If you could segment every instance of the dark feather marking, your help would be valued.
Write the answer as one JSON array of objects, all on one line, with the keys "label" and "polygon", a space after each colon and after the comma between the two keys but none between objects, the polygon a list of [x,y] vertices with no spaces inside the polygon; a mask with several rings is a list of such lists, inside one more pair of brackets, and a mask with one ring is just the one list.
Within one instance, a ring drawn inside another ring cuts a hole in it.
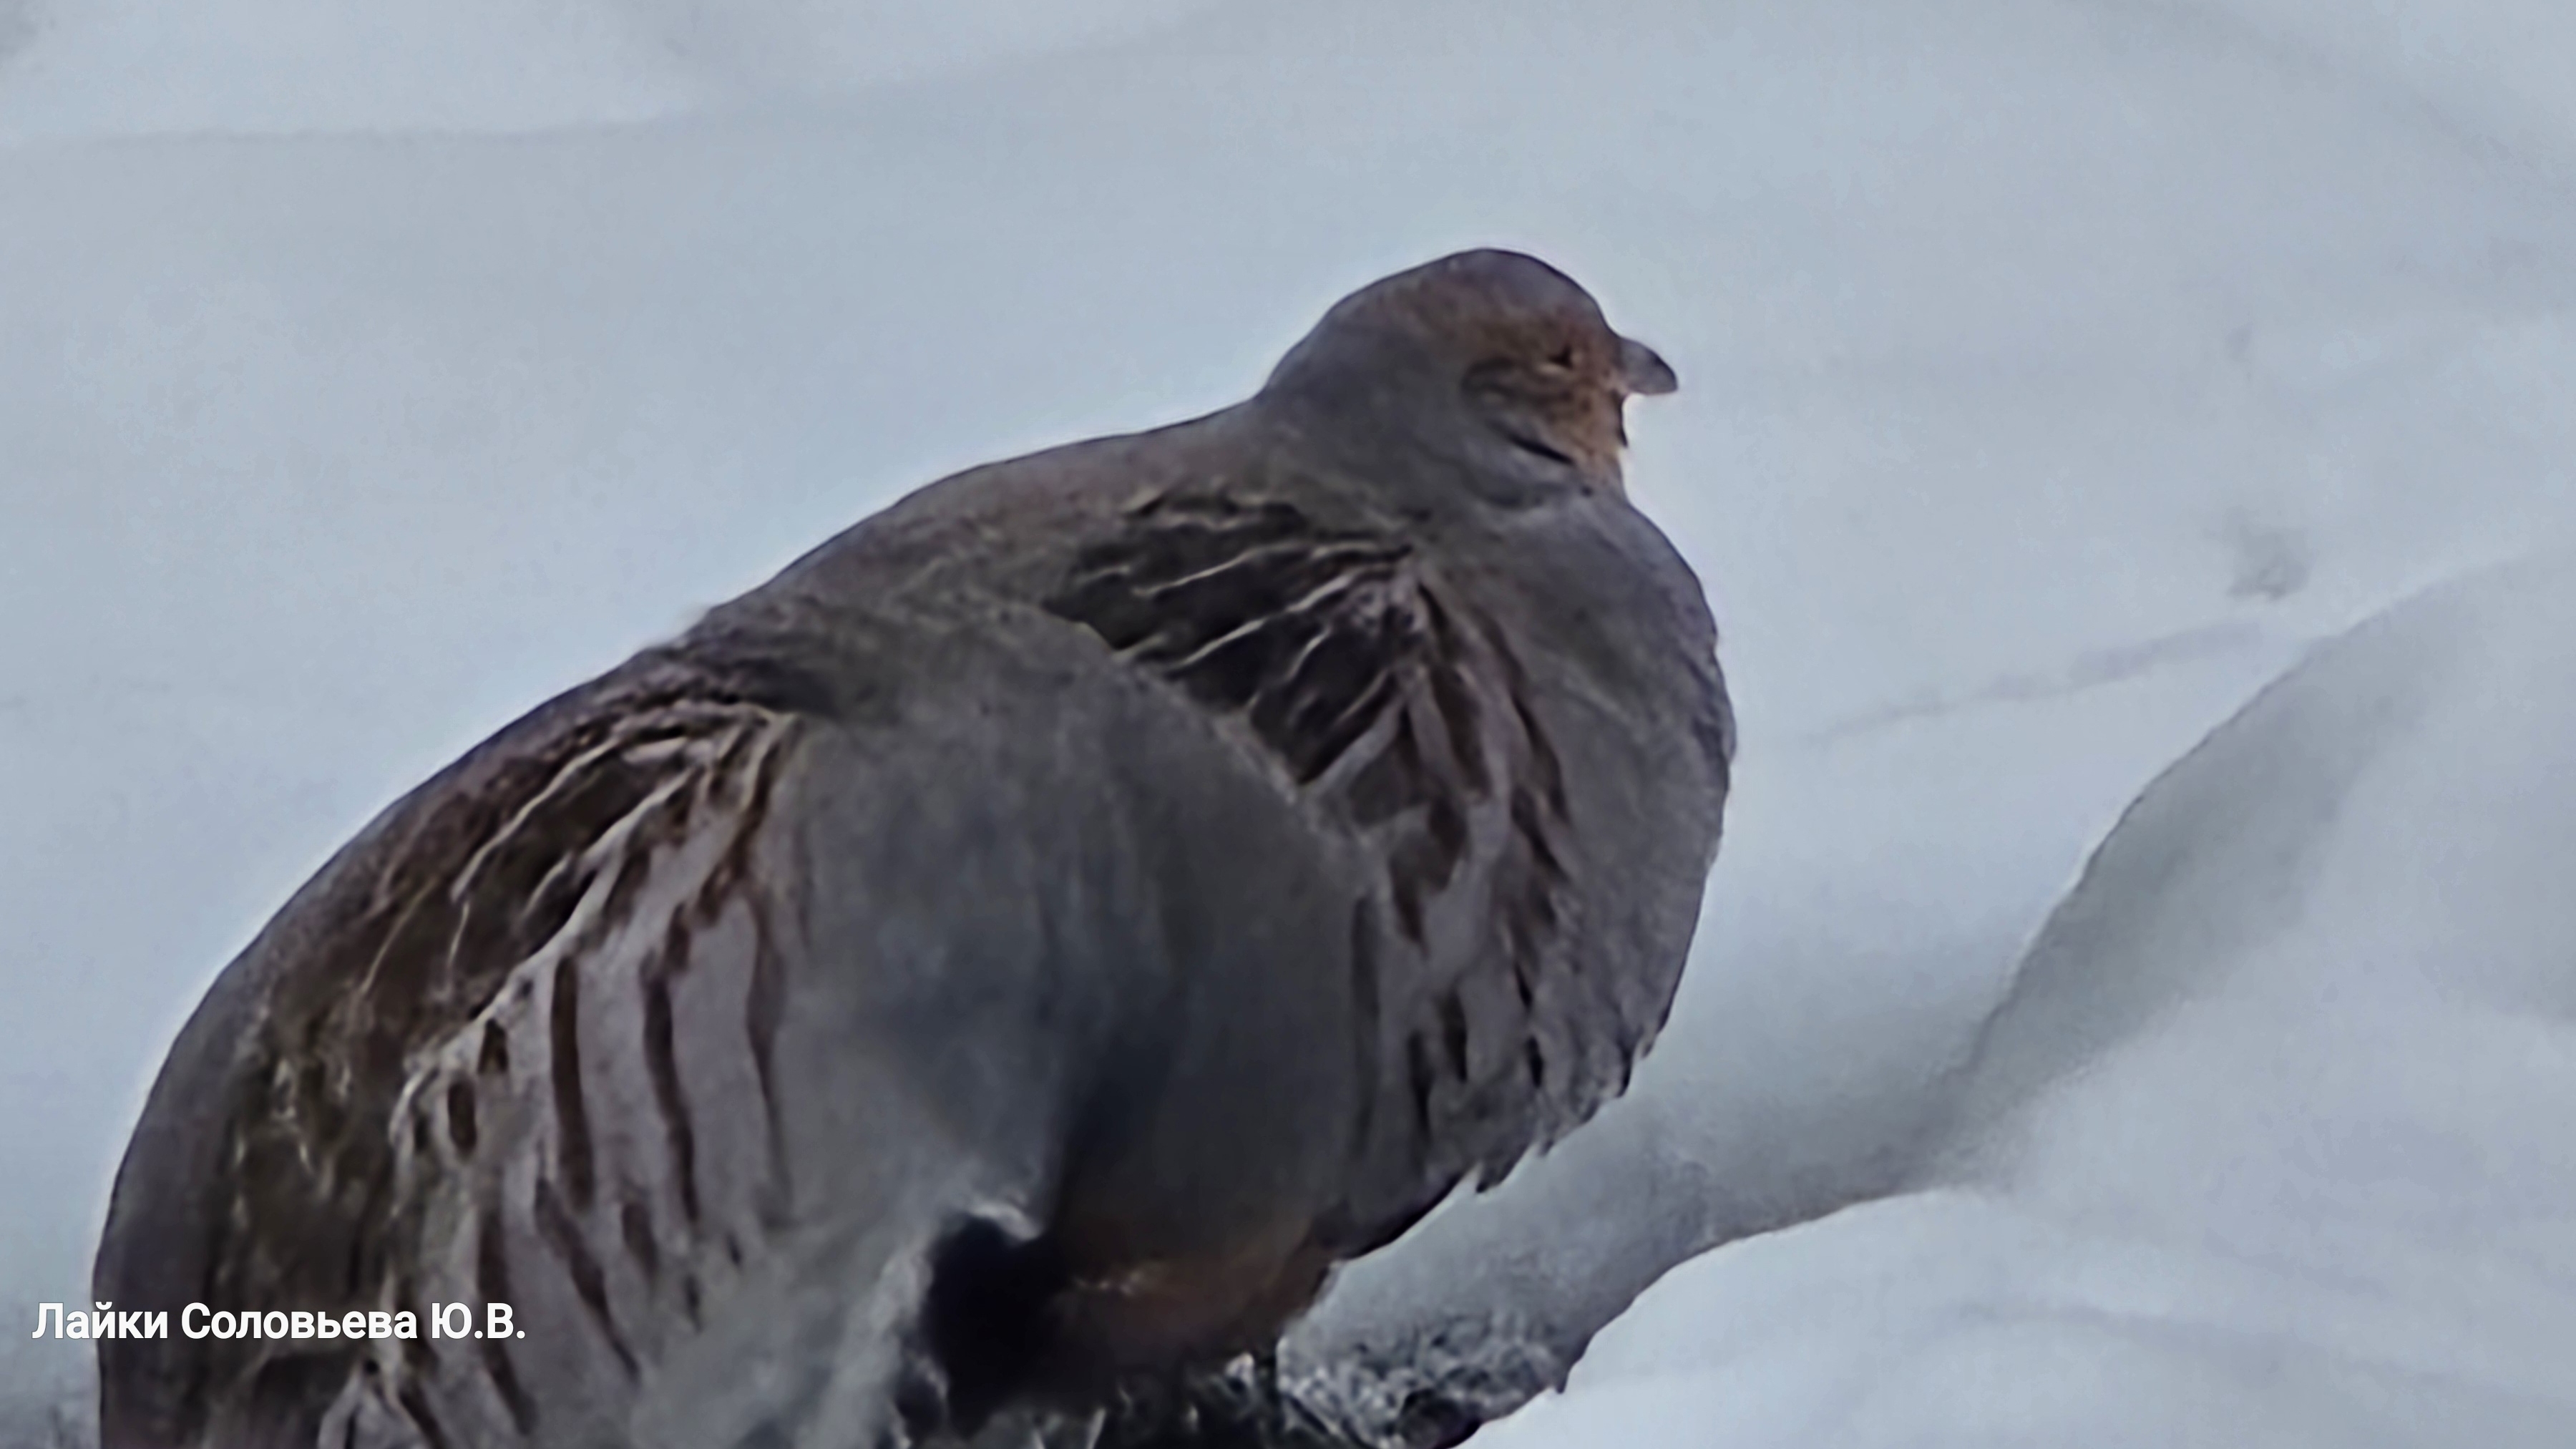
[{"label": "dark feather marking", "polygon": [[1468,835],[1466,819],[1453,799],[1441,793],[1429,799],[1425,816],[1425,825],[1433,852],[1426,857],[1431,885],[1435,887],[1445,886],[1452,877],[1466,850]]},{"label": "dark feather marking", "polygon": [[[416,1336],[400,1340],[400,1356],[403,1363],[414,1371],[426,1370],[432,1357],[429,1339]],[[413,1282],[408,1276],[398,1276],[394,1282],[390,1301],[397,1305],[420,1301]]]},{"label": "dark feather marking", "polygon": [[558,1153],[567,1190],[576,1206],[587,1210],[593,1194],[593,1153],[581,1065],[578,1018],[579,973],[575,959],[558,961],[553,978],[549,1022],[551,1041],[550,1074],[555,1108]]},{"label": "dark feather marking", "polygon": [[1049,610],[1091,628],[1111,649],[1124,652],[1148,638],[1158,622],[1150,602],[1126,587],[1126,579],[1111,575],[1087,583],[1047,601]]},{"label": "dark feather marking", "polygon": [[1480,731],[1478,705],[1461,672],[1444,663],[1430,669],[1430,685],[1436,709],[1446,727],[1450,751],[1459,768],[1462,782],[1469,790],[1480,795],[1489,788],[1490,782]]},{"label": "dark feather marking", "polygon": [[[663,842],[672,832],[653,829],[654,819],[639,820],[634,843],[641,848],[638,855],[622,862],[600,911],[589,921],[566,955],[576,958],[594,953],[617,929],[631,919],[637,902],[651,881],[652,873],[649,862],[640,852]],[[668,801],[655,815],[659,816],[672,808]]]},{"label": "dark feather marking", "polygon": [[570,918],[596,873],[578,853],[567,853],[555,861],[527,896],[518,914],[518,926],[522,938],[543,940],[553,937]]},{"label": "dark feather marking", "polygon": [[[700,1207],[696,1182],[693,1126],[678,1074],[674,1043],[669,977],[677,971],[667,965],[665,970],[648,972],[644,990],[644,1048],[653,1099],[661,1117],[671,1161],[671,1172],[686,1227],[694,1233],[700,1225]],[[684,942],[673,949],[686,951]]]},{"label": "dark feather marking", "polygon": [[1212,710],[1245,711],[1255,736],[1301,784],[1313,782],[1361,737],[1392,694],[1379,691],[1410,643],[1386,597],[1411,548],[1378,535],[1322,528],[1292,505],[1276,501],[1249,508],[1218,499],[1164,497],[1132,511],[1127,532],[1081,551],[1067,585],[1045,601],[1050,612],[1090,629],[1110,647],[1161,673]]},{"label": "dark feather marking", "polygon": [[1482,795],[1491,784],[1482,744],[1480,707],[1462,672],[1463,646],[1446,610],[1435,595],[1425,589],[1420,596],[1422,611],[1429,626],[1433,653],[1428,673],[1435,708],[1445,725],[1450,750],[1467,791]]},{"label": "dark feather marking", "polygon": [[1481,621],[1481,633],[1501,669],[1506,696],[1510,701],[1529,752],[1531,772],[1540,796],[1552,816],[1560,821],[1569,818],[1562,762],[1536,716],[1531,703],[1533,687],[1526,670],[1505,633],[1489,619]]},{"label": "dark feather marking", "polygon": [[[536,1409],[504,1347],[505,1339],[481,1338],[476,1341],[485,1371],[517,1430],[522,1434],[532,1431]],[[480,1227],[477,1255],[476,1286],[485,1304],[513,1302],[505,1248],[498,1228],[487,1219]]]},{"label": "dark feather marking", "polygon": [[1420,1032],[1408,1036],[1406,1042],[1407,1072],[1417,1140],[1427,1143],[1431,1135],[1432,1101],[1435,1082],[1435,1072],[1428,1044]]},{"label": "dark feather marking", "polygon": [[595,822],[618,820],[642,804],[654,786],[654,771],[613,753],[592,761],[567,780],[556,781],[523,809],[518,820],[476,854],[450,887],[458,913],[449,948],[450,970],[553,937],[570,918],[589,882],[579,860]]},{"label": "dark feather marking", "polygon": [[787,1165],[782,1117],[775,1082],[775,1044],[784,1013],[785,989],[783,965],[769,928],[766,912],[756,900],[750,905],[755,938],[751,975],[744,1004],[745,1031],[763,1111],[769,1176],[763,1191],[760,1212],[765,1225],[774,1228],[784,1225]]},{"label": "dark feather marking", "polygon": [[[1292,773],[1310,780],[1314,760],[1334,758],[1376,718],[1392,692],[1392,679],[1378,679],[1367,691],[1343,704],[1339,715],[1324,716],[1322,702],[1302,697],[1290,687],[1297,675],[1293,668],[1288,679],[1257,691],[1248,705],[1247,721],[1264,740],[1299,740],[1302,746],[1288,758]],[[1325,635],[1320,632],[1299,648],[1319,647]],[[1357,726],[1345,734],[1344,727],[1356,716]],[[1337,748],[1331,740],[1338,736],[1343,741]]]},{"label": "dark feather marking", "polygon": [[1546,1083],[1546,1074],[1544,1056],[1538,1037],[1534,1034],[1524,1038],[1525,1063],[1530,1084],[1534,1091],[1544,1091]]},{"label": "dark feather marking", "polygon": [[1395,874],[1390,892],[1399,928],[1406,937],[1418,946],[1424,943],[1424,909],[1419,878],[1399,868]]},{"label": "dark feather marking", "polygon": [[1308,618],[1286,616],[1243,628],[1175,665],[1175,676],[1195,694],[1222,708],[1240,708],[1250,703],[1265,682],[1324,632],[1324,625]]},{"label": "dark feather marking", "polygon": [[1345,796],[1353,819],[1363,826],[1376,826],[1420,804],[1427,793],[1419,748],[1416,744],[1410,715],[1400,717],[1392,736],[1374,759],[1351,779]]},{"label": "dark feather marking", "polygon": [[1303,595],[1332,580],[1338,560],[1329,553],[1284,552],[1250,554],[1170,583],[1150,586],[1142,590],[1144,601],[1154,605],[1165,626],[1136,645],[1138,657],[1155,664],[1174,664],[1253,622],[1293,617],[1288,611]]},{"label": "dark feather marking", "polygon": [[1562,766],[1551,742],[1525,704],[1518,705],[1542,797],[1551,815],[1560,822],[1569,819],[1570,813]]},{"label": "dark feather marking", "polygon": [[450,1081],[445,1096],[448,1135],[460,1158],[469,1157],[475,1152],[478,1138],[476,1099],[471,1081],[459,1078]]},{"label": "dark feather marking", "polygon": [[1457,855],[1430,834],[1405,835],[1394,847],[1389,862],[1389,874],[1400,923],[1408,937],[1420,945],[1424,942],[1424,900],[1446,885],[1458,861]]},{"label": "dark feather marking", "polygon": [[1392,617],[1369,623],[1357,621],[1329,631],[1305,652],[1295,672],[1277,687],[1298,702],[1278,734],[1265,740],[1289,762],[1301,785],[1318,777],[1366,730],[1366,719],[1352,727],[1352,706],[1374,695],[1374,685],[1395,675],[1403,631]]},{"label": "dark feather marking", "polygon": [[1443,1043],[1452,1076],[1463,1083],[1469,1077],[1469,1049],[1468,1026],[1463,1004],[1454,989],[1440,996],[1437,1006]]},{"label": "dark feather marking", "polygon": [[1537,967],[1535,934],[1527,912],[1506,907],[1502,916],[1514,987],[1519,1003],[1525,1012],[1533,1009],[1535,1001],[1533,974]]},{"label": "dark feather marking", "polygon": [[[367,1288],[377,1281],[386,1253],[385,1238],[379,1233],[361,1231],[350,1235],[342,1267],[341,1289],[344,1301],[353,1301],[365,1295]],[[361,1188],[360,1209],[369,1223],[382,1220],[394,1190],[394,1179],[388,1174],[365,1183]]]},{"label": "dark feather marking", "polygon": [[683,914],[690,923],[702,927],[713,922],[733,896],[748,872],[753,843],[769,801],[769,783],[777,761],[774,753],[757,762],[755,778],[745,786],[745,797],[735,805],[741,813],[732,839],[710,869],[697,894]]},{"label": "dark feather marking", "polygon": [[[773,801],[775,785],[786,755],[783,750],[769,749],[755,762],[736,807],[739,813],[733,836],[703,883],[689,918],[697,925],[711,924],[726,903],[735,897],[750,872],[752,858]],[[729,769],[721,778],[733,778],[735,772]]]},{"label": "dark feather marking", "polygon": [[[1379,1065],[1382,993],[1377,956],[1377,926],[1371,904],[1364,898],[1353,907],[1349,945],[1354,1026],[1355,1080],[1366,1084],[1377,1080]],[[1359,1093],[1353,1133],[1354,1157],[1366,1151],[1374,1131],[1375,1091],[1365,1090]]]},{"label": "dark feather marking", "polygon": [[397,1392],[397,1400],[405,1415],[419,1431],[428,1449],[452,1449],[452,1444],[445,1429],[431,1410],[427,1400],[416,1383],[405,1382]]},{"label": "dark feather marking", "polygon": [[496,1021],[486,1021],[478,1053],[477,1070],[480,1074],[506,1076],[509,1070],[509,1056],[506,1030]]},{"label": "dark feather marking", "polygon": [[583,1242],[580,1229],[550,1181],[540,1178],[536,1184],[534,1210],[539,1235],[562,1263],[580,1301],[597,1326],[630,1380],[640,1375],[637,1361],[623,1340],[609,1309],[605,1276],[596,1258]]},{"label": "dark feather marking", "polygon": [[620,1211],[620,1226],[623,1243],[630,1257],[634,1260],[648,1285],[658,1281],[660,1256],[648,1213],[642,1204],[632,1196],[623,1200]]},{"label": "dark feather marking", "polygon": [[1512,825],[1526,847],[1545,888],[1566,880],[1566,871],[1550,843],[1548,826],[1540,816],[1536,800],[1527,791],[1514,791],[1510,805]]},{"label": "dark feather marking", "polygon": [[1293,776],[1301,786],[1310,784],[1337,763],[1367,732],[1395,697],[1396,687],[1392,678],[1382,678],[1344,705],[1338,714],[1326,715],[1324,709],[1331,701],[1317,701],[1295,714],[1281,727],[1281,737],[1299,742],[1290,761]]}]

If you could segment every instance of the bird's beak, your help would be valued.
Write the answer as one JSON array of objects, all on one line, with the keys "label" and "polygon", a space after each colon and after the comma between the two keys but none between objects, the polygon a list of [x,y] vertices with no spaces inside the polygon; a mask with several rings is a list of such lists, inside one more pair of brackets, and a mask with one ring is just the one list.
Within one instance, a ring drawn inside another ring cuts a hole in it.
[{"label": "bird's beak", "polygon": [[1659,396],[1675,392],[1679,386],[1677,376],[1671,366],[1653,350],[1640,342],[1622,337],[1619,350],[1619,374],[1621,387],[1630,395]]}]

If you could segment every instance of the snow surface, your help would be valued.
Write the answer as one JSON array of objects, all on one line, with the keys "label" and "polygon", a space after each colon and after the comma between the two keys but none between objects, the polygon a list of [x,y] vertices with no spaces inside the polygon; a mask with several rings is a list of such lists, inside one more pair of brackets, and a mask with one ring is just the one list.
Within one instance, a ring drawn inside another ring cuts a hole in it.
[{"label": "snow surface", "polygon": [[[2403,1355],[2316,1360],[2207,1305],[2229,1288],[2201,1258],[2104,1237],[2050,1194],[2129,1183],[2116,1163],[2033,1152],[2034,1189],[1980,1176],[1912,1192],[1961,1079],[2009,1105],[2063,1094],[1957,1072],[2028,939],[2136,790],[2317,639],[2464,568],[2568,535],[2576,519],[2576,21],[2546,0],[1813,0],[1791,7],[1703,0],[895,5],[231,0],[0,0],[0,841],[1,973],[0,1328],[79,1295],[109,1176],[157,1059],[209,978],[302,878],[385,801],[527,706],[746,586],[836,527],[944,470],[1068,437],[1165,421],[1239,397],[1333,296],[1460,244],[1522,245],[1562,263],[1680,368],[1683,392],[1635,408],[1634,488],[1710,584],[1744,724],[1738,798],[1685,997],[1634,1094],[1564,1148],[1347,1277],[1295,1347],[1308,1361],[1527,1324],[1525,1392],[1669,1264],[1699,1248],[1883,1198],[1701,1259],[1620,1323],[1566,1396],[1494,1432],[1620,1435],[1623,1414],[1752,1434],[1889,1379],[1888,1414],[2042,1352],[2061,1412],[2114,1428],[2152,1407],[2316,1428],[2330,1379],[2388,1426],[2465,1400]],[[2186,1295],[2249,1346],[2228,1380],[2206,1364],[2217,1329],[2115,1339],[1962,1308],[1984,1282],[2036,1283],[2056,1271]],[[2280,1043],[2263,1110],[2328,1123],[2382,1101],[2335,1064],[2352,1022],[2218,993]],[[2423,1092],[2501,1154],[2531,1125],[2425,1056]],[[2331,1209],[2244,1176],[2230,1221],[2293,1228]],[[2389,1173],[2458,1182],[2451,1137],[2388,1134]],[[77,1358],[0,1331],[0,1381],[77,1378]],[[2038,1017],[2022,1061],[2114,1051]],[[2542,1251],[2501,1242],[2495,1275],[2545,1298]],[[2486,1222],[2465,1187],[2418,1194],[2427,1221]],[[2227,1080],[2225,1032],[2173,1038]],[[2430,1278],[2491,1270],[2433,1253],[2405,1260]],[[2435,1322],[2392,1289],[2388,1334]],[[2420,929],[2461,924],[2418,892]],[[2514,1060],[2466,1031],[2482,1070]]]},{"label": "snow surface", "polygon": [[506,132],[543,127],[626,123],[696,111],[826,96],[886,82],[926,80],[1151,27],[1197,9],[1201,0],[1095,0],[1045,6],[1016,0],[383,0],[360,5],[339,0],[0,0],[0,141],[205,132]]}]

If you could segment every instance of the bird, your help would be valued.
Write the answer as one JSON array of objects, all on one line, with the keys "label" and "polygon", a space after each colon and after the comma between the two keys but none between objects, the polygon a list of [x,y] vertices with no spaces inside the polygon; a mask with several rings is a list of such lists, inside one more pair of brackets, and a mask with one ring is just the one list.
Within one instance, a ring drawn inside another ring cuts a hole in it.
[{"label": "bird", "polygon": [[[1674,392],[1676,373],[1563,272],[1527,253],[1483,248],[1398,271],[1335,302],[1245,401],[1195,419],[977,466],[916,489],[621,664],[531,710],[384,810],[297,892],[216,979],[166,1056],[118,1170],[92,1276],[101,1303],[203,1306],[215,1331],[98,1343],[105,1449],[464,1448],[840,1449],[987,1443],[1019,1414],[1092,1412],[1126,1385],[1266,1351],[1344,1263],[1384,1247],[1461,1187],[1487,1188],[1620,1095],[1669,1014],[1717,855],[1737,733],[1705,588],[1625,488],[1626,400]],[[413,1336],[278,1337],[293,1312],[415,1314]]]}]

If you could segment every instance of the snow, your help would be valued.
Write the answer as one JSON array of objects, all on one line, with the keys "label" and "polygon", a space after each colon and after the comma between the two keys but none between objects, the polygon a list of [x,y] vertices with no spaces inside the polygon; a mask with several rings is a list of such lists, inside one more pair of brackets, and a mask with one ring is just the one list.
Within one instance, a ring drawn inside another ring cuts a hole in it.
[{"label": "snow", "polygon": [[[2037,928],[2133,795],[2320,637],[2575,525],[2576,24],[2544,1],[1820,0],[1789,8],[1691,0],[977,4],[211,0],[180,15],[119,0],[0,0],[0,801],[1,1019],[0,1325],[79,1295],[110,1172],[158,1057],[208,979],[294,886],[379,805],[503,721],[939,471],[1071,436],[1151,424],[1229,401],[1348,286],[1462,244],[1523,245],[1563,264],[1679,367],[1682,393],[1636,406],[1634,486],[1711,586],[1744,725],[1739,791],[1685,998],[1633,1096],[1551,1156],[1346,1277],[1297,1346],[1310,1359],[1524,1325],[1504,1399],[1523,1395],[1677,1258],[1719,1242],[1615,1325],[1563,1396],[1490,1433],[1620,1439],[1624,1423],[1859,1438],[1966,1413],[1962,1385],[2044,1382],[1982,1399],[1996,1438],[2050,1423],[2193,1440],[2156,1411],[2334,1439],[2348,1411],[2389,1435],[2455,1413],[2505,1444],[2574,1419],[2478,1346],[2557,1331],[2547,1235],[2503,1233],[2459,1153],[2548,1160],[2544,978],[2480,1018],[2335,997],[2155,934],[2139,997],[2211,1018],[2191,1031],[2102,1032],[2093,948],[2062,958],[2068,1007],[2018,995],[1980,1077],[1957,1071]],[[2238,1083],[2240,1143],[2300,1122],[2380,1165],[2271,1179],[2187,1138],[2202,1052],[2209,1092]],[[2389,924],[2497,961],[2507,922],[2400,879],[2382,882]],[[1925,1154],[1955,1134],[2030,1144],[1929,1187]],[[2320,1223],[2391,1248],[2315,1270],[2282,1243]],[[2395,1100],[2346,1062],[2407,1064],[2416,1130],[2364,1130]],[[2128,1109],[2050,1084],[2066,1062],[2132,1082]],[[0,1379],[77,1372],[18,1339]],[[2267,1272],[2193,1244],[2222,1219]],[[1961,1083],[1988,1127],[1944,1128]],[[2133,1199],[2156,1232],[2097,1220]]]},{"label": "snow", "polygon": [[1005,0],[624,0],[390,0],[359,6],[328,0],[201,0],[178,8],[142,0],[0,0],[0,142],[201,132],[407,131],[505,133],[537,128],[612,124],[848,92],[878,83],[929,80],[1164,24],[1197,8],[1196,0],[1092,0],[1042,7]]},{"label": "snow", "polygon": [[1597,1341],[1563,1398],[1544,1398],[1479,1444],[1776,1445],[2238,1444],[2396,1446],[2565,1444],[2576,1413],[2576,1161],[2565,1126],[2576,1112],[2576,910],[2563,886],[2576,832],[2576,563],[2562,559],[2457,583],[2353,631],[2275,685],[2143,793],[2037,938],[1920,1166],[1896,1194],[1784,1233],[1742,1242],[1673,1271]]}]

